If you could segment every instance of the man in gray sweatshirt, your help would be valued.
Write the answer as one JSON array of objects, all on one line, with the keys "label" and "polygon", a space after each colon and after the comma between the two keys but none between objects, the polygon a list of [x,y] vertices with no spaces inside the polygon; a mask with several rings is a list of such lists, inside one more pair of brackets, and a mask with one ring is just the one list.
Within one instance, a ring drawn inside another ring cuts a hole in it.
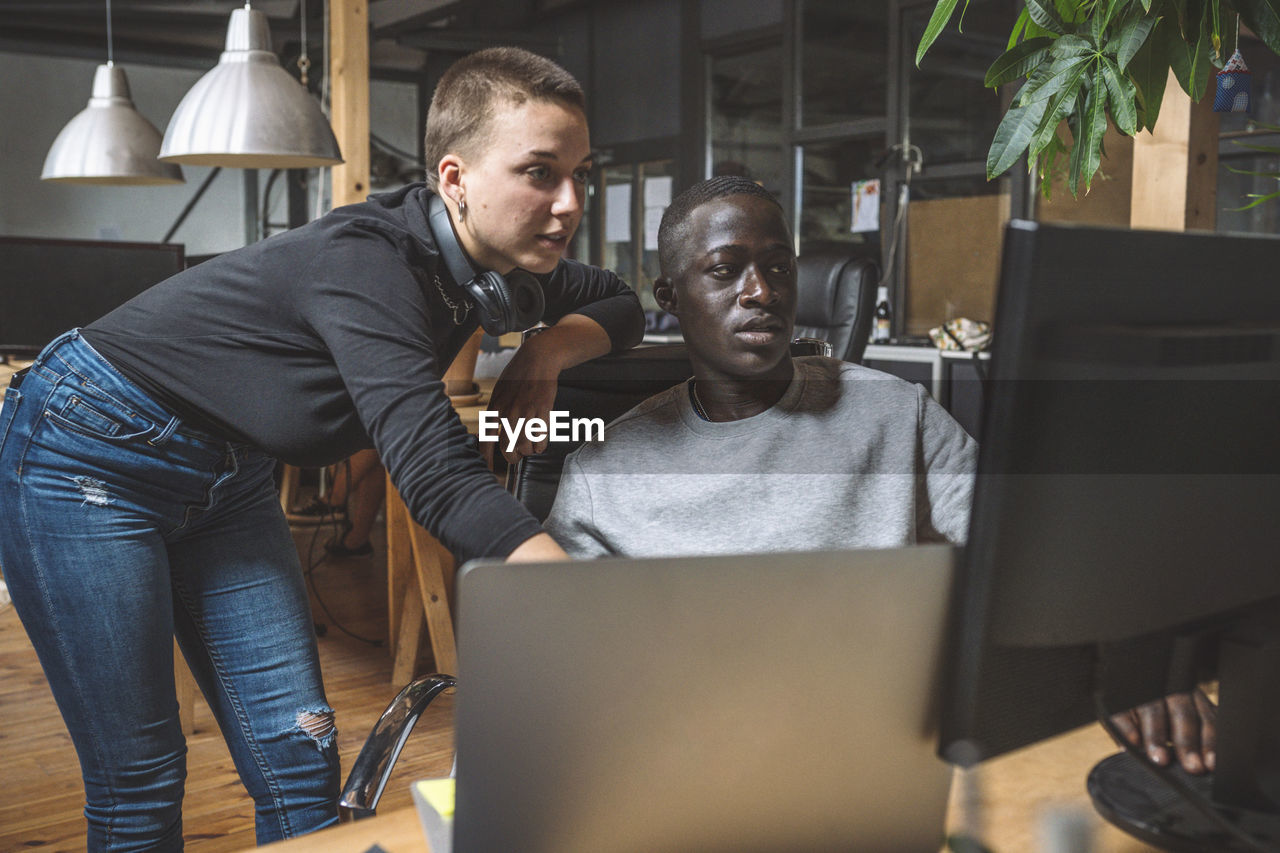
[{"label": "man in gray sweatshirt", "polygon": [[790,357],[796,302],[796,268],[792,242],[781,207],[767,191],[743,178],[715,178],[687,190],[666,210],[658,236],[662,276],[654,285],[659,305],[679,317],[695,377],[642,403],[609,425],[602,442],[586,444],[567,460],[547,529],[572,556],[646,556],[900,546],[925,541],[962,542],[966,534],[977,444],[922,387],[861,366],[825,357]]},{"label": "man in gray sweatshirt", "polygon": [[[658,235],[662,277],[655,282],[655,295],[662,308],[679,317],[695,377],[651,398],[608,425],[602,442],[585,445],[568,458],[546,528],[572,557],[659,556],[901,546],[924,541],[962,542],[966,535],[976,459],[976,442],[920,387],[857,365],[820,357],[791,358],[789,348],[797,305],[794,246],[781,208],[768,192],[743,178],[706,180],[681,194],[665,212]],[[1126,738],[1160,765],[1175,760],[1188,772],[1201,774],[1215,765],[1216,710],[1200,691],[1172,695],[1112,717]]]}]

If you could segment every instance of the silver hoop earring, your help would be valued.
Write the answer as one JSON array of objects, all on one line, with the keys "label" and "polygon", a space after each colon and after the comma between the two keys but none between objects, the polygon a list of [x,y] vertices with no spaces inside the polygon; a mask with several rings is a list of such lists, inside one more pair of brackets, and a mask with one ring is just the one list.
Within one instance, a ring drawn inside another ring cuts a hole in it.
[{"label": "silver hoop earring", "polygon": [[460,223],[465,221],[467,208],[465,200],[460,200],[458,203],[458,218]]}]

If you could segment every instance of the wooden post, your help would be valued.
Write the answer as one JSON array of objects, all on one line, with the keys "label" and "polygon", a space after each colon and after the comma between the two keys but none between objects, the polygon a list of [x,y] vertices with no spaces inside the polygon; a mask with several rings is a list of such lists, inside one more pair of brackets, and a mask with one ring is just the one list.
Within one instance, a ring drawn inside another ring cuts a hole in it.
[{"label": "wooden post", "polygon": [[1211,97],[1206,96],[1197,104],[1192,104],[1171,71],[1155,132],[1145,131],[1134,137],[1133,170],[1130,227],[1180,231],[1189,228],[1212,230],[1215,226],[1218,129],[1218,117],[1212,110]]},{"label": "wooden post", "polygon": [[330,11],[330,54],[331,122],[344,159],[343,163],[331,169],[333,207],[365,201],[369,193],[370,153],[368,0],[332,0]]}]

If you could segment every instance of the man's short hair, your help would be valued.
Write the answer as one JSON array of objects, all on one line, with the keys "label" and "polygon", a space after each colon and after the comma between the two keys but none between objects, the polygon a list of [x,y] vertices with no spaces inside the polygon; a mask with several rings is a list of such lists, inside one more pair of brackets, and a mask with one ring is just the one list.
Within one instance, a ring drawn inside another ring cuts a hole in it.
[{"label": "man's short hair", "polygon": [[695,209],[710,201],[733,195],[751,195],[766,199],[782,210],[781,205],[772,193],[746,177],[730,175],[721,175],[699,182],[678,195],[666,209],[661,219],[658,234],[659,261],[662,277],[670,278],[682,271],[682,258],[689,219]]},{"label": "man's short hair", "polygon": [[518,47],[495,47],[478,51],[459,60],[447,69],[436,86],[426,120],[424,145],[427,184],[435,191],[438,187],[437,167],[441,159],[450,152],[469,153],[476,149],[500,101],[519,106],[530,100],[557,102],[585,113],[585,96],[579,83],[569,72],[551,60]]}]

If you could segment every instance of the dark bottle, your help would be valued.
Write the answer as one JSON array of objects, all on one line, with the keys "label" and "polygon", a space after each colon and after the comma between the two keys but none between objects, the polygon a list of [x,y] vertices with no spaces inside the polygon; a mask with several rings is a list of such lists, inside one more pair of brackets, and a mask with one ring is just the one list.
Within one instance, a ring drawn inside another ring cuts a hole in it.
[{"label": "dark bottle", "polygon": [[883,285],[878,287],[876,302],[872,339],[873,343],[886,343],[890,341],[892,321],[892,311],[888,298],[888,287]]}]

